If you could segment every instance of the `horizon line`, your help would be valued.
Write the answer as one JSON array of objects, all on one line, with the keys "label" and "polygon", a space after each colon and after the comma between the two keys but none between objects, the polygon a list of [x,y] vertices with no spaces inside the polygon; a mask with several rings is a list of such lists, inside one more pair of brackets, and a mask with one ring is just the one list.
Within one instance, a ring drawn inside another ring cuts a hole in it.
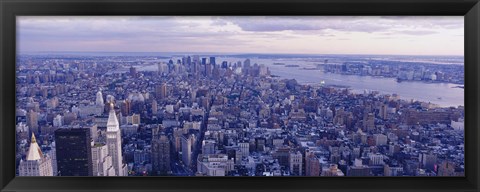
[{"label": "horizon line", "polygon": [[156,53],[160,54],[165,53],[174,54],[172,53],[187,54],[195,54],[199,55],[204,54],[211,54],[234,55],[246,55],[250,54],[259,55],[363,55],[368,56],[366,55],[385,56],[445,56],[464,57],[464,55],[439,55],[427,54],[423,55],[423,54],[418,55],[410,54],[385,54],[363,53],[251,53],[247,52],[243,53],[229,52],[192,52],[172,51],[168,51],[164,52],[158,51],[22,51],[16,54],[40,53]]}]

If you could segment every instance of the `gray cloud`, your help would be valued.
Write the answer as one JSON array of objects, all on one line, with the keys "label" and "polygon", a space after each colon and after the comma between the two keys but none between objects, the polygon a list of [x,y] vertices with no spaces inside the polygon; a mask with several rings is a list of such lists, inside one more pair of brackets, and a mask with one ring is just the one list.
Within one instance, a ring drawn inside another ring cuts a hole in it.
[{"label": "gray cloud", "polygon": [[[418,28],[426,28],[439,30],[450,29],[464,29],[463,17],[459,16],[403,16],[387,16],[383,17],[361,16],[303,16],[291,17],[281,16],[279,17],[217,17],[214,24],[223,25],[229,22],[237,25],[245,31],[258,32],[294,31],[298,32],[319,31],[332,30],[346,32],[364,32],[368,33],[394,31],[397,29],[409,29],[399,33],[415,35],[424,35],[438,33],[434,31],[429,32]],[[412,32],[419,29],[419,32]]]},{"label": "gray cloud", "polygon": [[438,32],[432,31],[416,30],[405,30],[403,31],[398,31],[398,33],[410,35],[428,35],[435,34]]},{"label": "gray cloud", "polygon": [[388,26],[373,23],[367,19],[359,17],[218,17],[215,23],[223,24],[229,22],[231,22],[237,25],[246,31],[259,32],[290,31],[318,31],[330,29],[341,31],[364,32],[375,32],[388,29]]},{"label": "gray cloud", "polygon": [[283,41],[315,37],[336,37],[341,40],[348,38],[349,33],[356,32],[370,33],[378,36],[382,39],[395,38],[398,34],[417,36],[423,36],[441,33],[445,29],[463,29],[463,17],[348,17],[344,16],[338,17],[323,16],[307,17],[285,17],[281,16],[269,17],[246,17],[242,16],[200,17],[169,16],[163,17],[151,16],[117,17],[110,16],[102,17],[65,17],[61,16],[53,17],[20,16],[17,20],[17,36],[20,50],[46,50],[50,51],[72,49],[67,51],[83,50],[126,51],[130,48],[134,51],[157,50],[192,50],[203,51],[239,49],[243,49],[247,52],[264,48]]}]

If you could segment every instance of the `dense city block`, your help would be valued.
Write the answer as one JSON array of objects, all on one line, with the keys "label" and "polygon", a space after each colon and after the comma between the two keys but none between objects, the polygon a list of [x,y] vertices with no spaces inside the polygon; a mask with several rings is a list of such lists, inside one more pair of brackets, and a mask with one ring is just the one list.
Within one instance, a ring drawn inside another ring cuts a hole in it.
[{"label": "dense city block", "polygon": [[[47,55],[21,55],[17,57],[16,116],[16,150],[17,174],[21,176],[464,176],[464,106],[441,107],[432,102],[403,99],[398,93],[387,94],[369,90],[359,93],[348,88],[323,82],[304,84],[293,78],[279,77],[270,70],[270,65],[284,65],[280,63],[266,64],[253,62],[247,58],[234,62],[221,60],[222,57],[207,55],[184,55],[171,57],[149,56],[109,56]],[[326,73],[338,73],[344,75],[362,75],[395,78],[399,81],[418,81],[424,83],[448,83],[463,84],[463,65],[429,64],[414,64],[396,61],[378,60],[366,60],[337,63],[323,59],[316,68],[303,70],[320,70]],[[155,70],[139,70],[145,66],[151,66]]]}]

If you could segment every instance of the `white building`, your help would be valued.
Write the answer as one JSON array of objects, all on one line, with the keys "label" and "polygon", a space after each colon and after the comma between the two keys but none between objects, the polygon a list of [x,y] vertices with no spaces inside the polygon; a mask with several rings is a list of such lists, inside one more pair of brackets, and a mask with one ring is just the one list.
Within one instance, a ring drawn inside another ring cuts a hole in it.
[{"label": "white building", "polygon": [[107,134],[106,132],[107,137],[108,153],[112,158],[113,166],[115,170],[115,175],[118,176],[124,176],[124,169],[122,153],[121,138],[121,131],[119,127],[119,123],[116,116],[113,103],[110,103],[110,110],[108,119],[107,124]]},{"label": "white building", "polygon": [[50,156],[46,155],[43,155],[42,151],[41,150],[36,141],[34,134],[32,134],[30,147],[26,157],[25,161],[21,160],[19,166],[19,176],[53,176],[52,160],[51,160]]},{"label": "white building", "polygon": [[373,135],[375,142],[376,146],[380,146],[388,144],[387,143],[387,136],[382,134],[375,134]]},{"label": "white building", "polygon": [[59,127],[63,126],[64,123],[63,116],[62,117],[59,113],[53,120],[53,126],[55,127]]},{"label": "white building", "polygon": [[384,165],[384,155],[383,155],[379,153],[373,154],[375,153],[370,153],[368,154],[369,160],[369,164],[372,165]]},{"label": "white building", "polygon": [[245,157],[249,156],[249,147],[250,147],[248,142],[240,142],[242,143],[238,143],[238,144],[240,148],[241,154],[242,152],[242,157]]},{"label": "white building", "polygon": [[452,120],[451,122],[451,126],[454,130],[459,131],[464,131],[464,120],[463,118],[459,118],[458,121],[454,121]]},{"label": "white building", "polygon": [[234,168],[234,162],[233,158],[228,160],[228,156],[225,154],[211,154],[207,155],[201,154],[198,156],[197,163],[197,172],[203,175],[210,176],[223,176],[227,175],[228,172],[233,170]]},{"label": "white building", "polygon": [[46,153],[51,157],[52,164],[53,176],[57,176],[58,172],[57,162],[56,155],[56,147],[55,142],[52,142],[50,146],[51,148],[51,150]]},{"label": "white building", "polygon": [[301,176],[302,174],[302,164],[303,154],[302,156],[301,152],[298,151],[295,153],[290,153],[289,156],[289,162],[290,172],[293,174],[291,175]]},{"label": "white building", "polygon": [[113,163],[112,158],[108,153],[108,146],[103,144],[94,144],[91,149],[92,151],[92,164],[93,176],[114,176],[116,175],[115,170],[112,164]]},{"label": "white building", "polygon": [[96,100],[95,104],[98,106],[104,107],[104,103],[103,96],[102,92],[99,90],[96,95]]}]

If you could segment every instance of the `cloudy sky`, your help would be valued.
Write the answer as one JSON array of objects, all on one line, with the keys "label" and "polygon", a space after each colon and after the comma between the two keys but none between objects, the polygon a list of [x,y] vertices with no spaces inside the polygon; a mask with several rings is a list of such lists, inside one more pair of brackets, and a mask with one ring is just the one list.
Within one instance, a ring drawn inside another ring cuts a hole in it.
[{"label": "cloudy sky", "polygon": [[44,16],[18,16],[17,21],[17,43],[19,52],[56,51],[115,52],[210,52],[233,53],[291,53],[314,54],[378,54],[413,55],[463,55],[464,47],[464,16],[396,17],[314,16],[282,17],[276,16],[262,17],[258,16],[246,17],[242,16],[216,17],[187,17],[183,16],[173,17],[94,17],[64,16],[60,17]]}]

